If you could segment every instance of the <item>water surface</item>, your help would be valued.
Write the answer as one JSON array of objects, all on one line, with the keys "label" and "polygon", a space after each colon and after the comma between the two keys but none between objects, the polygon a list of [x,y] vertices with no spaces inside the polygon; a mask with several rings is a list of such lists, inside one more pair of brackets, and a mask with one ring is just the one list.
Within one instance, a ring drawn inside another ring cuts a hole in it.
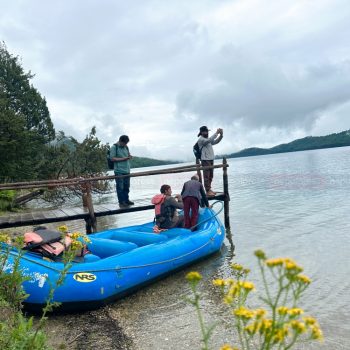
[{"label": "water surface", "polygon": [[[316,343],[298,346],[302,349],[350,349],[350,325],[348,317],[350,313],[349,241],[350,223],[350,147],[339,148],[234,159],[229,160],[230,219],[235,247],[234,251],[227,240],[221,255],[213,257],[183,272],[178,273],[115,304],[116,310],[129,319],[137,340],[136,345],[138,349],[169,349],[200,348],[198,324],[192,308],[181,299],[189,293],[188,287],[183,278],[186,272],[192,269],[197,269],[202,273],[209,286],[211,278],[226,277],[230,274],[229,263],[238,262],[252,269],[252,279],[256,278],[256,261],[252,251],[260,247],[271,257],[288,256],[294,259],[304,267],[304,271],[313,281],[306,293],[302,305],[308,313],[318,319],[324,332],[325,340],[323,344]],[[224,320],[228,317],[225,309],[219,306],[220,300],[210,286],[202,289],[204,297],[203,303],[208,320]],[[232,342],[235,336],[224,325],[219,325],[213,336],[212,346],[217,348],[225,341]],[[161,179],[179,190],[187,175],[180,174],[175,177]],[[222,174],[220,170],[215,171],[215,189],[222,189]],[[140,222],[150,214],[141,211],[137,218]],[[126,216],[120,216],[118,224],[122,225],[129,220]],[[159,185],[155,176],[150,187]]]},{"label": "water surface", "polygon": [[[313,281],[306,293],[301,306],[311,315],[318,319],[325,336],[325,343],[298,345],[298,349],[350,349],[350,326],[348,316],[350,312],[349,243],[350,221],[350,147],[338,148],[235,159],[229,159],[230,218],[235,249],[226,241],[221,253],[169,277],[111,305],[111,313],[120,320],[128,333],[134,337],[135,349],[169,349],[176,350],[200,348],[200,336],[198,322],[193,309],[183,298],[191,294],[184,277],[189,270],[198,270],[203,274],[206,287],[201,288],[203,296],[202,303],[207,321],[226,321],[231,318],[221,304],[218,294],[213,291],[210,282],[213,278],[230,276],[229,264],[238,262],[252,269],[251,278],[259,285],[256,260],[252,252],[258,248],[263,249],[269,257],[289,256],[304,267],[304,271]],[[171,184],[174,193],[180,193],[183,183],[191,174],[155,175],[147,178],[132,178],[131,199],[151,198],[163,183]],[[100,229],[146,222],[153,218],[152,210],[97,219]],[[212,337],[212,348],[218,348],[225,342],[233,343],[235,336],[223,323],[219,323]],[[222,190],[222,172],[219,168],[215,173],[214,189]],[[117,198],[113,193],[100,200],[115,203]]]}]

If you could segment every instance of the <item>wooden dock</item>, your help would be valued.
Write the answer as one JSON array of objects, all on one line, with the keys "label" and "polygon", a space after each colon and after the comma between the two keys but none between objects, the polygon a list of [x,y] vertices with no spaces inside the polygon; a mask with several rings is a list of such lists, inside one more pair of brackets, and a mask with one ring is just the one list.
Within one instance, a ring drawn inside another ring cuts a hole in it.
[{"label": "wooden dock", "polygon": [[[20,213],[12,213],[0,216],[0,229],[27,226],[34,226],[47,223],[68,221],[75,220],[83,220],[88,221],[90,217],[89,209],[81,207],[68,207],[66,208],[61,208],[52,210],[36,211]],[[136,200],[135,205],[124,208],[119,208],[118,204],[102,204],[94,205],[94,213],[96,218],[106,216],[148,210],[154,210],[154,204],[148,204],[152,201],[150,200]],[[219,193],[214,197],[207,198],[209,201],[218,200],[223,200],[223,193]]]},{"label": "wooden dock", "polygon": [[[135,200],[135,205],[127,207],[119,208],[118,204],[93,204],[91,192],[92,182],[115,180],[116,176],[111,176],[103,176],[91,178],[82,178],[55,180],[49,180],[30,182],[12,183],[0,184],[0,189],[31,189],[46,188],[47,190],[54,189],[58,187],[78,187],[83,191],[82,199],[83,203],[82,207],[69,207],[52,210],[37,210],[29,212],[15,213],[7,213],[0,216],[0,229],[44,224],[46,223],[59,222],[83,219],[86,223],[86,233],[96,232],[97,228],[96,221],[98,217],[155,209],[150,199]],[[209,168],[215,169],[219,168],[223,168],[223,192],[219,193],[213,197],[209,197],[208,200],[222,200],[224,203],[225,227],[230,230],[229,213],[229,200],[227,170],[228,165],[225,158],[222,164],[216,165],[209,167],[203,167],[198,164],[187,166],[134,173],[117,177],[132,177],[147,176],[165,174],[171,174],[196,171],[200,174],[201,170]]]}]

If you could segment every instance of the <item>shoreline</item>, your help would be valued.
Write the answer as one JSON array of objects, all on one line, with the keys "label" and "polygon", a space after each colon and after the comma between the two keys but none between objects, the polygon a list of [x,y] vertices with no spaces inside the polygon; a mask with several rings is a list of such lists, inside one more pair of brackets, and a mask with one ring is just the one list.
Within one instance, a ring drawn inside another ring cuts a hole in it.
[{"label": "shoreline", "polygon": [[47,341],[48,345],[55,349],[59,348],[77,350],[94,350],[98,348],[106,350],[118,349],[123,350],[130,350],[135,349],[132,337],[123,326],[121,321],[112,313],[110,308],[107,306],[97,310],[71,314],[54,314],[48,315],[48,319],[44,327],[45,332],[47,336]]}]

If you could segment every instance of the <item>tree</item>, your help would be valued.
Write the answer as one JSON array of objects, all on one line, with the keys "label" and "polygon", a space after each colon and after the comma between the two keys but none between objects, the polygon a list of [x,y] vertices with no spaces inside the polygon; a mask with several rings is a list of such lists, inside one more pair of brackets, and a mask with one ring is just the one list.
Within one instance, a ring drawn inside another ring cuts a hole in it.
[{"label": "tree", "polygon": [[72,178],[82,176],[102,175],[106,169],[106,154],[107,148],[96,136],[96,129],[94,126],[90,132],[81,143],[72,137],[66,136],[62,130],[57,135],[55,141],[46,147],[43,157],[44,160],[42,165],[41,165],[43,178],[50,179],[48,178],[57,179],[61,177],[66,178]]},{"label": "tree", "polygon": [[49,141],[54,139],[55,132],[45,100],[37,90],[30,84],[30,80],[33,76],[30,72],[25,73],[19,61],[19,58],[10,54],[7,49],[3,41],[0,45],[0,158],[1,162],[0,173],[0,181],[13,180],[28,180],[40,178],[40,164],[42,164],[42,158],[46,145]]}]

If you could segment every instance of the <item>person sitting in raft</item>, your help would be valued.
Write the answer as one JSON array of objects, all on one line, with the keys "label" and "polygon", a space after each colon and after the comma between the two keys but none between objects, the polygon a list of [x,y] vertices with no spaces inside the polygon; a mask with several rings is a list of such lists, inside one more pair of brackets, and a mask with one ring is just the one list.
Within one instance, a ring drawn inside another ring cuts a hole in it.
[{"label": "person sitting in raft", "polygon": [[199,206],[202,202],[206,207],[210,207],[208,201],[203,185],[199,181],[198,175],[193,175],[190,180],[184,183],[183,188],[181,194],[183,199],[184,215],[184,228],[189,229],[197,224],[198,218]]},{"label": "person sitting in raft", "polygon": [[160,213],[156,218],[156,225],[161,229],[168,229],[178,227],[183,227],[183,222],[184,218],[182,215],[178,215],[177,209],[183,209],[183,204],[181,195],[176,195],[172,198],[172,190],[169,185],[163,184],[160,189],[160,192],[165,195],[164,201],[161,205]]}]

